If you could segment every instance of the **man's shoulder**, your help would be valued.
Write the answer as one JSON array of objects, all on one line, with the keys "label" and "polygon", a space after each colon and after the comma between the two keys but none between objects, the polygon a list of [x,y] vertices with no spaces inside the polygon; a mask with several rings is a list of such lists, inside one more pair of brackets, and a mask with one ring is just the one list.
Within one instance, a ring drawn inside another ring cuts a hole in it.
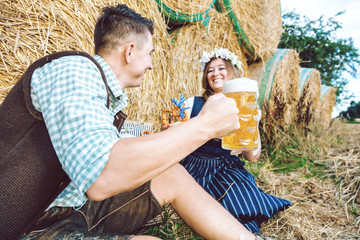
[{"label": "man's shoulder", "polygon": [[94,59],[96,61],[93,56],[75,55],[65,55],[53,61],[64,62],[66,62],[70,64],[74,63],[77,64],[94,65],[95,67],[94,61],[93,63]]}]

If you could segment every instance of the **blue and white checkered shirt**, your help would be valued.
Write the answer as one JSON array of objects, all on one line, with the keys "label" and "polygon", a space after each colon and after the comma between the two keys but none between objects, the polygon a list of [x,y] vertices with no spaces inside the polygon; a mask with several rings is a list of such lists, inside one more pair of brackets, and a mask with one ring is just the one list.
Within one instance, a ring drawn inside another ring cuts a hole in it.
[{"label": "blue and white checkered shirt", "polygon": [[127,106],[128,98],[121,88],[114,74],[104,59],[99,56],[93,56],[104,71],[110,91],[110,107],[107,109],[107,92],[99,70],[93,62],[84,56],[66,56],[55,60],[37,69],[32,76],[31,87],[31,95],[33,104],[37,110],[41,111],[48,130],[52,143],[61,163],[63,168],[72,181],[49,207],[60,206],[80,208],[87,200],[85,193],[98,177],[102,171],[108,160],[111,148],[120,138],[119,133],[112,123],[117,112]]}]

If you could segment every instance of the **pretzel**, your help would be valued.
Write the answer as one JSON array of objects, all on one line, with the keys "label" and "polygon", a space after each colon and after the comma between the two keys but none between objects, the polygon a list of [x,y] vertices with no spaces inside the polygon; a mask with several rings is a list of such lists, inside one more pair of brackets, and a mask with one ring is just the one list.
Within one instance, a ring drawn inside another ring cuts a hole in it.
[{"label": "pretzel", "polygon": [[[179,114],[177,114],[177,110],[181,109],[177,106],[172,110],[172,116],[175,117],[180,117],[180,111]],[[189,116],[187,111],[184,111],[185,117],[179,121],[184,122],[188,120],[189,120]]]},{"label": "pretzel", "polygon": [[[173,124],[173,118],[172,120],[173,115],[173,111],[168,109],[165,109],[162,113],[162,124],[165,125],[170,125],[172,122]],[[170,113],[170,115],[168,116],[166,116],[166,113]],[[170,123],[169,123],[168,119],[170,119]]]},{"label": "pretzel", "polygon": [[152,133],[152,132],[148,130],[145,130],[141,132],[141,136],[148,135]]}]

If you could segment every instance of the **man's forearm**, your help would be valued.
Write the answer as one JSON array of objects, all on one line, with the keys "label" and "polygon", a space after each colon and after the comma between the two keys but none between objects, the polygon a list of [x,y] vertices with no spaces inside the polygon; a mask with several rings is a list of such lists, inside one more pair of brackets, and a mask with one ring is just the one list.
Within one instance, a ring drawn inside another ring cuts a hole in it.
[{"label": "man's forearm", "polygon": [[111,150],[109,160],[100,176],[87,192],[88,196],[97,200],[101,200],[122,192],[128,191],[137,187],[150,180],[180,161],[203,144],[210,139],[210,134],[206,133],[205,127],[201,125],[199,119],[195,118],[174,127],[172,127],[165,131],[140,137],[122,139],[117,142]]},{"label": "man's forearm", "polygon": [[137,187],[162,173],[185,157],[207,141],[213,138],[221,137],[229,134],[240,127],[238,116],[238,110],[235,102],[232,98],[227,98],[222,94],[215,94],[208,99],[198,116],[187,121],[175,127],[172,127],[165,131],[158,133],[136,138],[120,139],[114,146],[110,152],[109,160],[99,177],[87,192],[88,196],[94,200],[101,200],[122,192],[128,191]]}]

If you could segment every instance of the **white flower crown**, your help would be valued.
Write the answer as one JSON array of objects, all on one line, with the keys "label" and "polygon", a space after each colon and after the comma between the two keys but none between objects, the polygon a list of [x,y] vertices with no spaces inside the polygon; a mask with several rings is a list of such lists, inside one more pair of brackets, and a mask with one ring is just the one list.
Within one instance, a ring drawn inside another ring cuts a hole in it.
[{"label": "white flower crown", "polygon": [[234,66],[240,70],[242,75],[244,74],[242,66],[242,63],[239,59],[238,61],[238,56],[237,56],[233,53],[227,49],[223,48],[215,48],[214,51],[210,51],[210,52],[203,51],[203,54],[199,62],[202,63],[201,68],[202,72],[204,70],[206,63],[207,63],[213,58],[220,58],[231,61],[231,62]]}]

